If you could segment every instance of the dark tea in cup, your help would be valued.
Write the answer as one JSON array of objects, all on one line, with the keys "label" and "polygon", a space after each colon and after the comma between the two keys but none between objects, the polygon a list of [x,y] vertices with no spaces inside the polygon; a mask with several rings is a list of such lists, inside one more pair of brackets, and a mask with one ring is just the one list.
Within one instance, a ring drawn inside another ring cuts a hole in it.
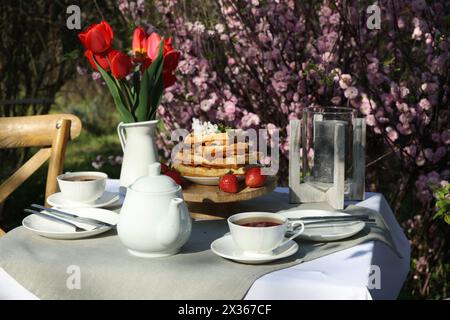
[{"label": "dark tea in cup", "polygon": [[106,181],[108,177],[106,173],[93,171],[82,171],[80,172],[68,172],[57,177],[59,187],[64,198],[70,201],[74,201],[84,203],[91,203],[101,197],[105,191]]},{"label": "dark tea in cup", "polygon": [[266,218],[245,218],[234,222],[235,224],[246,227],[271,227],[278,226],[284,223],[285,222],[276,219]]},{"label": "dark tea in cup", "polygon": [[66,176],[68,177],[63,177],[62,180],[69,181],[92,181],[100,179],[102,179],[102,177],[96,176]]},{"label": "dark tea in cup", "polygon": [[[246,212],[230,216],[227,220],[232,238],[235,245],[241,249],[245,255],[262,256],[273,255],[273,250],[282,246],[303,232],[304,227],[303,222],[299,221],[290,223],[286,216],[279,213],[259,212]],[[296,223],[302,225],[301,229],[295,231],[294,235],[288,238],[284,238],[288,227],[293,228]]]}]

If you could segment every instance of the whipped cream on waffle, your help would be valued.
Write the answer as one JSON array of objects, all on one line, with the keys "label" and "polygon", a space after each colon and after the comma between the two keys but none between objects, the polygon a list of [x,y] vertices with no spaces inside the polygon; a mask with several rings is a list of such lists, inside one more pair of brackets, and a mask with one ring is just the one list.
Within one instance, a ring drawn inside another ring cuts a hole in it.
[{"label": "whipped cream on waffle", "polygon": [[208,121],[202,123],[199,119],[193,117],[192,122],[192,129],[195,135],[207,135],[217,133],[221,132],[220,131],[217,124],[212,124],[212,123]]}]

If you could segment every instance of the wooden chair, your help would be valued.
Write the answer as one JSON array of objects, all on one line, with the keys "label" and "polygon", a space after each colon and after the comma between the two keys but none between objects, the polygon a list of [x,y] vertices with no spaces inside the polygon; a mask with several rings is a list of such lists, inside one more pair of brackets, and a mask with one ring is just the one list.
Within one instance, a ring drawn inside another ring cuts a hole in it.
[{"label": "wooden chair", "polygon": [[[68,140],[72,140],[79,136],[82,126],[80,119],[74,115],[66,114],[52,114],[50,115],[29,116],[21,117],[6,117],[0,118],[0,149],[7,148],[41,147],[42,148],[36,153],[21,167],[0,186],[0,203],[4,202],[7,197],[49,159],[45,195],[45,200],[50,195],[58,191],[58,187],[56,177],[62,173],[66,147]],[[0,237],[3,232],[0,228]]]}]

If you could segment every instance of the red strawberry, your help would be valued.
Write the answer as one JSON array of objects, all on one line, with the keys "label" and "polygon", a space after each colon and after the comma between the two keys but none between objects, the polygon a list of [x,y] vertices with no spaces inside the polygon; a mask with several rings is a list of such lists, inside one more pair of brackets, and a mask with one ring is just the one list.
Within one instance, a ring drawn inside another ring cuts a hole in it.
[{"label": "red strawberry", "polygon": [[164,173],[167,177],[168,176],[174,180],[177,184],[182,185],[183,181],[183,180],[179,172],[175,170],[169,170]]},{"label": "red strawberry", "polygon": [[166,164],[162,163],[160,165],[161,170],[160,168],[160,172],[163,174],[165,174],[168,170],[169,172],[169,168]]},{"label": "red strawberry", "polygon": [[245,182],[248,187],[255,188],[260,187],[264,185],[267,178],[267,176],[261,174],[261,168],[257,167],[253,167],[246,172],[245,177]]},{"label": "red strawberry", "polygon": [[237,193],[238,191],[238,182],[237,178],[234,174],[228,173],[230,174],[226,174],[220,178],[219,183],[219,188],[223,191],[229,193]]}]

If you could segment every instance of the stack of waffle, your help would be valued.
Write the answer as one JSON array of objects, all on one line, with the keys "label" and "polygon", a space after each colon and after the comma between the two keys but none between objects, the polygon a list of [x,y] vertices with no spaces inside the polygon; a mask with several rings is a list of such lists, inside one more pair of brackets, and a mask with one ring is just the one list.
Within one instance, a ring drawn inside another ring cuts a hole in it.
[{"label": "stack of waffle", "polygon": [[239,175],[245,174],[246,167],[250,164],[256,164],[258,159],[258,154],[254,149],[252,145],[245,141],[242,131],[238,130],[231,130],[223,133],[214,133],[201,135],[192,133],[185,138],[181,150],[177,152],[174,161],[174,166],[183,176],[202,177],[219,177],[230,172]]}]

